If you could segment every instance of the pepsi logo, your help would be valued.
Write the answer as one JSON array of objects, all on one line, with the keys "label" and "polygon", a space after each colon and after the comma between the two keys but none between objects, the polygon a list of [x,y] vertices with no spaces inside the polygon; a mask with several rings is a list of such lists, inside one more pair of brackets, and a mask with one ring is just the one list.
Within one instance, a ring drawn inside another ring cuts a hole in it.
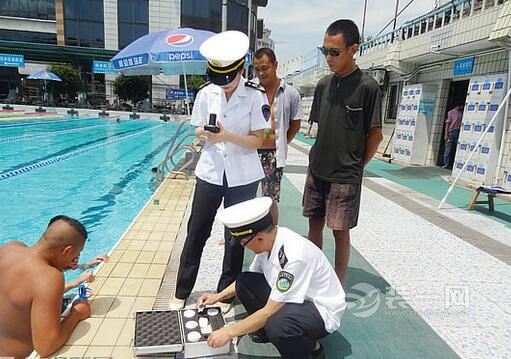
[{"label": "pepsi logo", "polygon": [[166,39],[167,44],[171,46],[182,47],[190,45],[193,41],[193,37],[189,35],[185,34],[172,34],[174,35],[169,35]]}]

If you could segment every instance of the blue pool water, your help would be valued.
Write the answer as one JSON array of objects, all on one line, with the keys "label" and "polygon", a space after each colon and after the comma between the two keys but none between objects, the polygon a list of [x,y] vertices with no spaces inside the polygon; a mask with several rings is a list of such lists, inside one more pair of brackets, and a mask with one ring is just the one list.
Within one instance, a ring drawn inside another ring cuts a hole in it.
[{"label": "blue pool water", "polygon": [[[12,240],[19,240],[30,246],[37,241],[51,218],[60,213],[79,219],[86,227],[89,233],[89,239],[82,253],[80,262],[85,263],[98,254],[105,253],[111,249],[153,193],[156,186],[150,170],[162,160],[166,153],[179,124],[137,120],[124,120],[119,123],[95,118],[82,118],[51,121],[9,122],[0,122],[0,245]],[[76,272],[66,274],[67,279],[76,276]],[[185,128],[180,138],[190,129]]]}]

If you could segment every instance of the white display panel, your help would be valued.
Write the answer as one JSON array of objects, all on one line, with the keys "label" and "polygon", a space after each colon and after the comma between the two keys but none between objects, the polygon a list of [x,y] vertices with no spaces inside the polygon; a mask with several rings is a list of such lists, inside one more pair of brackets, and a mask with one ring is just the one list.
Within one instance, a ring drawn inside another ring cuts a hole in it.
[{"label": "white display panel", "polygon": [[425,165],[434,111],[436,86],[420,84],[406,86],[403,88],[398,116],[396,123],[393,156],[395,160],[410,164]]},{"label": "white display panel", "polygon": [[[506,75],[481,76],[471,78],[468,90],[458,144],[453,169],[453,176],[457,176],[467,160],[471,152],[484,132],[488,127],[491,120],[497,111],[505,95],[506,83]],[[475,185],[493,185],[500,144],[504,111],[501,111],[490,128],[487,134],[468,163],[460,178],[465,182]]]}]

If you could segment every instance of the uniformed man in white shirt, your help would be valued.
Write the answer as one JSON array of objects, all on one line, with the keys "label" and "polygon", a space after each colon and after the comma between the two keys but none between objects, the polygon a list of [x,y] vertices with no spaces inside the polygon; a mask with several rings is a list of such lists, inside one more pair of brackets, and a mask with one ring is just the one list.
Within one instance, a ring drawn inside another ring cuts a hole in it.
[{"label": "uniformed man in white shirt", "polygon": [[273,201],[268,196],[250,200],[225,209],[219,213],[217,218],[229,228],[232,236],[232,241],[238,241],[256,254],[248,272],[241,273],[233,284],[218,294],[204,293],[199,299],[198,306],[211,305],[237,295],[250,316],[241,321],[213,332],[208,339],[208,344],[213,347],[219,347],[235,337],[248,333],[255,342],[272,341],[284,359],[320,358],[325,355],[318,340],[339,329],[341,317],[346,307],[344,290],[334,270],[321,250],[311,242],[287,228],[274,226],[270,210]]},{"label": "uniformed man in white shirt", "polygon": [[[196,126],[195,136],[205,141],[195,172],[197,178],[187,236],[181,255],[176,287],[175,296],[170,303],[170,308],[175,310],[183,307],[195,284],[203,248],[210,234],[217,210],[223,199],[225,208],[255,197],[259,181],[265,176],[256,149],[261,146],[269,115],[269,108],[263,87],[243,79],[242,73],[249,44],[248,37],[243,33],[236,31],[227,31],[213,36],[200,45],[200,53],[209,60],[207,72],[210,82],[198,92],[192,114],[191,123]],[[230,246],[230,233],[226,230],[225,237],[223,267],[217,290],[221,291],[233,282],[241,271],[243,260],[243,246]],[[221,307],[225,313],[230,309],[230,303],[228,299]]]}]

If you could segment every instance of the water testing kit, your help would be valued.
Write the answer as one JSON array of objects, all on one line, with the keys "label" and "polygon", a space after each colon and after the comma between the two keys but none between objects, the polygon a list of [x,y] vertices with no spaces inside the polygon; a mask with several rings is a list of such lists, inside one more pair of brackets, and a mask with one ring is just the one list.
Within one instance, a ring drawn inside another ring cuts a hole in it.
[{"label": "water testing kit", "polygon": [[212,348],[208,346],[207,341],[209,334],[225,325],[225,321],[219,307],[209,307],[200,312],[196,309],[187,309],[176,311],[167,310],[163,311],[140,311],[135,313],[134,353],[138,356],[167,355],[172,355],[183,352],[185,358],[194,358],[220,355],[229,353],[230,347],[230,342],[219,348]]}]

